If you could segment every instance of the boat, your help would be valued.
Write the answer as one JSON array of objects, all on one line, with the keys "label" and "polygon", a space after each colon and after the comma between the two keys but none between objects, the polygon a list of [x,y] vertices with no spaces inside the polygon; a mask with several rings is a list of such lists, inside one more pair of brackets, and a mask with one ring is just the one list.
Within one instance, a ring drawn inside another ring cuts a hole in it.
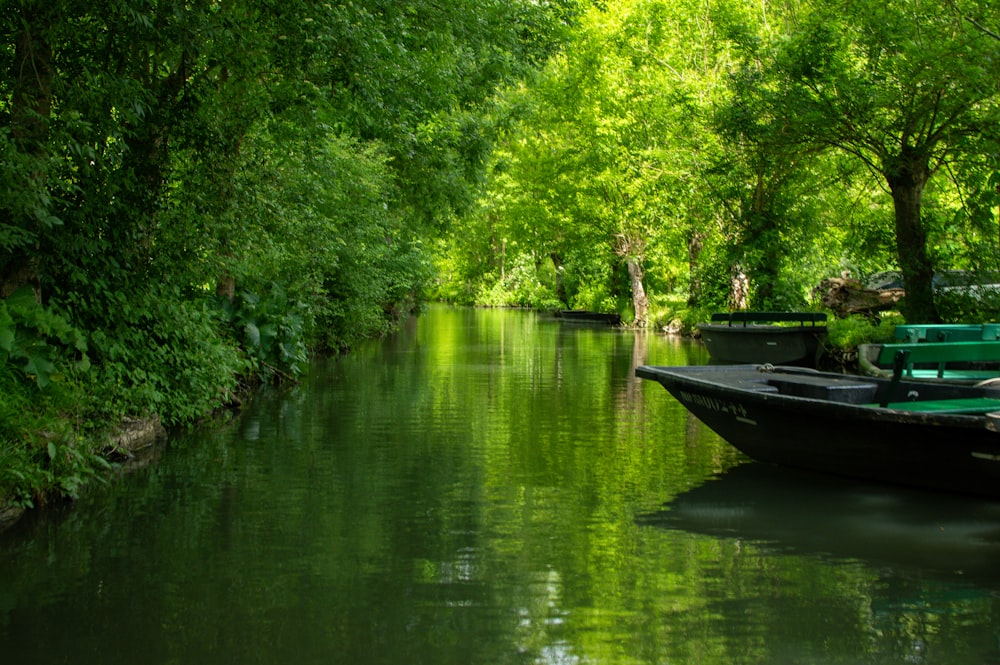
[{"label": "boat", "polygon": [[943,382],[919,382],[897,375],[887,378],[838,374],[797,367],[750,364],[746,365],[642,366],[635,370],[638,377],[658,382],[698,419],[747,456],[758,461],[874,481],[920,488],[1000,498],[1000,389]]},{"label": "boat", "polygon": [[827,314],[819,312],[790,312],[739,311],[714,313],[710,322],[697,324],[697,328],[712,360],[725,363],[759,363],[816,365],[823,352],[823,345],[827,332],[825,324]]},{"label": "boat", "polygon": [[888,570],[917,579],[929,578],[1000,589],[1000,502],[959,495],[945,495],[796,470],[748,461],[731,468],[697,486],[680,493],[659,510],[637,516],[639,524],[721,538],[736,538],[767,551],[862,562],[878,570]]},{"label": "boat", "polygon": [[900,371],[906,378],[923,380],[968,383],[973,384],[992,381],[1000,382],[1000,341],[924,341],[897,343],[875,343],[858,345],[858,363],[861,373],[869,376],[892,377],[896,371],[895,363],[901,363]]},{"label": "boat", "polygon": [[611,325],[619,325],[621,322],[621,316],[616,313],[606,313],[583,310],[560,310],[559,317],[568,322],[581,323],[593,323]]}]

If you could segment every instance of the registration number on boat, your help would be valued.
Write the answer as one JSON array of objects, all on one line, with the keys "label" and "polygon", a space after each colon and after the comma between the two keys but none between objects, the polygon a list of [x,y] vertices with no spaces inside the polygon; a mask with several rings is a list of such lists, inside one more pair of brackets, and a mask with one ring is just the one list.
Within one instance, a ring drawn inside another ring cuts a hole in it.
[{"label": "registration number on boat", "polygon": [[756,424],[756,422],[748,417],[748,412],[744,405],[734,402],[703,395],[690,393],[686,391],[679,391],[680,400],[687,405],[691,405],[734,416],[737,420],[751,424]]}]

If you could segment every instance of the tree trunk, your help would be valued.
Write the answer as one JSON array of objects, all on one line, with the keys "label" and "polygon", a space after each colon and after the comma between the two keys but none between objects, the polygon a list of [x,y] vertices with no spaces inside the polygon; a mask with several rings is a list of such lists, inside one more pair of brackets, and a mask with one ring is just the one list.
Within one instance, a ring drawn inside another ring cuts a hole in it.
[{"label": "tree trunk", "polygon": [[621,234],[616,237],[615,253],[625,261],[629,277],[634,312],[635,316],[634,323],[635,327],[645,327],[648,323],[648,314],[649,302],[643,285],[644,271],[642,265],[645,253],[645,240],[637,235]]},{"label": "tree trunk", "polygon": [[[27,175],[25,185],[30,188],[43,189],[47,187],[46,176],[42,163],[45,157],[48,137],[48,123],[52,102],[52,85],[55,74],[52,48],[45,36],[48,26],[53,20],[53,10],[44,3],[29,4],[22,9],[21,30],[15,41],[13,69],[11,76],[13,87],[10,109],[11,136],[18,151],[39,159],[39,170]],[[38,300],[41,296],[37,256],[32,256],[29,246],[17,246],[0,266],[0,296],[5,297],[25,284],[31,284]],[[25,216],[18,215],[20,223],[36,237],[39,232],[38,224]]]},{"label": "tree trunk", "polygon": [[894,205],[896,242],[899,264],[904,278],[906,294],[903,304],[903,314],[908,323],[935,323],[940,321],[934,301],[932,286],[933,268],[927,252],[926,237],[921,218],[921,200],[924,187],[930,176],[927,158],[914,149],[905,147],[900,155],[892,162],[886,165],[885,176],[890,189]]},{"label": "tree trunk", "polygon": [[568,301],[564,279],[564,271],[563,262],[561,256],[555,252],[551,252],[550,256],[556,275],[555,295],[558,300],[568,306]]},{"label": "tree trunk", "polygon": [[229,274],[225,274],[218,279],[216,286],[216,295],[226,299],[230,302],[233,302],[235,297],[235,278]]},{"label": "tree trunk", "polygon": [[136,184],[121,192],[123,218],[118,226],[128,234],[122,239],[130,244],[128,250],[134,262],[133,269],[142,269],[151,263],[157,228],[157,219],[169,174],[170,125],[177,122],[181,99],[187,79],[187,54],[182,52],[178,65],[161,79],[157,79],[156,63],[148,65],[150,69],[141,73],[151,81],[156,100],[146,111],[138,124],[129,128],[125,138],[126,148],[123,167],[135,177]]},{"label": "tree trunk", "polygon": [[755,308],[764,310],[773,309],[776,293],[775,288],[777,283],[780,265],[781,242],[780,235],[774,214],[767,211],[753,213],[749,220],[748,244],[755,249],[752,254],[753,258],[746,257],[748,278],[753,285],[753,292],[748,294]]},{"label": "tree trunk", "polygon": [[643,279],[644,277],[644,271],[638,259],[634,257],[627,258],[627,265],[631,288],[633,304],[635,315],[634,325],[645,328],[648,324],[648,315],[649,301],[644,289]]},{"label": "tree trunk", "polygon": [[51,46],[44,37],[46,25],[51,18],[46,11],[31,7],[23,10],[22,29],[16,40],[13,77],[14,85],[11,112],[11,122],[12,136],[22,151],[37,155],[45,153],[45,142],[48,131],[48,122],[52,100],[52,83],[55,71]]},{"label": "tree trunk", "polygon": [[813,295],[818,298],[823,306],[831,310],[841,319],[853,314],[859,314],[871,318],[877,318],[880,312],[896,308],[905,295],[905,291],[901,289],[867,290],[856,280],[843,277],[824,279],[813,291]]},{"label": "tree trunk", "polygon": [[700,303],[702,292],[702,284],[700,276],[699,265],[700,253],[703,248],[705,235],[702,231],[694,230],[688,238],[688,271],[690,278],[690,285],[688,291],[687,306],[694,307]]},{"label": "tree trunk", "polygon": [[741,310],[748,309],[749,305],[749,281],[741,266],[738,264],[731,268],[729,296],[729,309],[734,310]]}]

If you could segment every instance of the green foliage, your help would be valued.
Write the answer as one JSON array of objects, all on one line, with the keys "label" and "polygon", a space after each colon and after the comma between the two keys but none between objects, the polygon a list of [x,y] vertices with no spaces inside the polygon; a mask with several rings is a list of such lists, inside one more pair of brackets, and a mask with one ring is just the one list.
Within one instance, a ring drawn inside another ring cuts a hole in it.
[{"label": "green foliage", "polygon": [[[0,491],[26,500],[32,487],[73,495],[108,429],[123,417],[157,413],[167,425],[191,423],[226,401],[240,378],[292,377],[302,369],[307,347],[340,349],[365,336],[383,334],[417,307],[433,277],[427,239],[471,203],[498,128],[491,96],[554,53],[576,2],[379,0],[365,3],[287,2],[278,13],[245,3],[51,0],[13,3],[0,12],[0,155],[0,293],[29,282],[39,288],[41,305],[22,290],[0,303],[0,373],[32,398],[9,412],[0,439]],[[219,308],[215,288],[240,295]]]},{"label": "green foliage", "polygon": [[943,322],[948,323],[979,323],[1000,321],[1000,293],[991,288],[983,289],[975,286],[967,290],[960,289],[945,293],[938,293],[936,300],[937,306]]},{"label": "green foliage", "polygon": [[[89,375],[76,374],[74,364],[58,353],[52,362],[56,369],[51,381],[40,387],[37,380],[26,381],[24,372],[13,363],[0,364],[0,451],[0,507],[5,502],[22,507],[30,507],[52,495],[75,498],[84,484],[98,478],[98,474],[110,467],[100,454],[102,446],[97,438],[89,437],[78,420],[90,386]],[[50,314],[51,319],[60,318]]]},{"label": "green foliage", "polygon": [[48,473],[31,459],[33,446],[25,439],[30,435],[31,426],[39,424],[35,421],[26,419],[26,414],[32,413],[32,392],[22,379],[17,376],[10,365],[0,365],[0,390],[4,398],[0,401],[0,497],[20,506],[29,507],[33,506],[33,494],[36,489],[50,484]]},{"label": "green foliage", "polygon": [[220,297],[219,304],[223,322],[228,326],[230,332],[252,359],[259,378],[263,381],[273,379],[276,371],[285,376],[296,376],[300,374],[307,359],[304,331],[305,325],[303,313],[304,305],[291,303],[282,289],[276,285],[263,297],[243,291],[232,301]]},{"label": "green foliage", "polygon": [[[927,268],[996,268],[997,134],[1000,97],[985,74],[1000,52],[1000,42],[987,30],[996,8],[980,2],[949,6],[856,0],[845,3],[672,3],[661,0],[619,0],[583,9],[565,49],[532,82],[507,94],[510,130],[495,157],[482,210],[460,222],[463,228],[442,251],[449,253],[446,291],[466,296],[484,275],[496,275],[501,238],[509,255],[550,256],[566,272],[558,295],[597,306],[618,295],[618,284],[591,264],[640,257],[650,296],[685,290],[693,306],[725,308],[735,303],[737,276],[745,276],[752,308],[798,308],[810,302],[812,289],[823,279],[849,270],[855,277],[898,266],[910,273]],[[943,299],[943,318],[973,316],[973,306]],[[905,305],[934,318],[933,306],[916,293]]]},{"label": "green foliage", "polygon": [[529,257],[517,255],[511,265],[505,266],[504,279],[499,279],[497,275],[491,275],[492,283],[485,281],[475,296],[475,304],[498,307],[527,307],[543,311],[554,311],[566,307],[556,296],[553,287],[555,280],[555,274],[550,265],[545,264],[541,267],[536,267]]},{"label": "green foliage", "polygon": [[789,131],[799,143],[834,146],[879,176],[895,200],[894,221],[898,262],[908,284],[905,312],[909,318],[933,322],[937,316],[931,285],[934,267],[934,242],[939,242],[931,209],[923,212],[923,194],[936,174],[968,160],[984,164],[981,155],[994,152],[992,132],[981,129],[995,124],[1000,114],[1000,99],[994,86],[984,85],[983,73],[992,69],[1000,53],[1000,40],[976,27],[962,12],[996,11],[976,2],[965,7],[855,0],[838,7],[817,4],[800,13],[800,20],[787,39],[775,40],[766,58],[767,67],[782,83],[770,109],[789,121]]},{"label": "green foliage", "polygon": [[467,281],[487,272],[497,274],[496,255],[503,241],[511,263],[519,252],[539,263],[544,256],[563,272],[554,292],[564,303],[619,311],[631,297],[631,285],[618,274],[618,266],[629,260],[644,266],[651,257],[674,268],[683,252],[684,231],[675,229],[687,218],[675,203],[684,198],[691,160],[680,156],[692,133],[689,88],[665,62],[685,57],[673,49],[686,41],[678,26],[697,23],[699,8],[658,3],[622,2],[612,8],[592,8],[581,15],[572,42],[529,87],[512,91],[506,99],[512,127],[489,172],[488,193],[474,219],[481,224],[456,237],[449,249],[455,261],[467,261],[451,274]]},{"label": "green foliage", "polygon": [[161,284],[137,289],[127,296],[120,292],[94,292],[86,296],[66,294],[60,304],[79,319],[94,317],[90,334],[92,361],[91,382],[83,409],[95,425],[117,423],[123,418],[158,414],[166,425],[191,423],[222,404],[236,388],[236,379],[247,371],[248,363],[235,344],[221,335],[217,310],[209,297],[195,294],[185,299],[177,287]]},{"label": "green foliage", "polygon": [[0,266],[4,265],[13,257],[13,253],[30,247],[38,238],[39,232],[61,225],[61,220],[51,213],[52,198],[59,192],[44,186],[45,180],[39,176],[54,166],[53,161],[37,154],[30,154],[17,150],[16,143],[12,140],[10,126],[0,126],[0,209],[7,212],[0,219]]},{"label": "green foliage", "polygon": [[38,303],[32,286],[23,286],[4,300],[0,300],[0,366],[8,362],[37,383],[39,388],[45,388],[51,380],[62,378],[66,372],[85,371],[91,366],[87,353],[88,347],[83,333],[70,324],[66,319]]},{"label": "green foliage", "polygon": [[902,318],[897,314],[882,317],[876,320],[860,316],[853,316],[841,319],[832,319],[827,323],[828,337],[828,342],[832,347],[845,350],[855,349],[862,343],[879,343],[893,341],[895,326],[904,322]]}]

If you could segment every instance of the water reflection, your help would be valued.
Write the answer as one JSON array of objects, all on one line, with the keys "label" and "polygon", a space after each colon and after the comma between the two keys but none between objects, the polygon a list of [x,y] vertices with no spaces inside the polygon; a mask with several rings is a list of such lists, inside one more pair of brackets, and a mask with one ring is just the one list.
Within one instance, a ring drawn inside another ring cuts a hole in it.
[{"label": "water reflection", "polygon": [[816,555],[861,561],[873,567],[889,566],[898,573],[958,580],[1000,590],[1000,503],[967,497],[914,491],[787,469],[760,463],[745,463],[673,499],[663,511],[642,516],[643,523],[708,535],[739,539],[774,551]]},{"label": "water reflection", "polygon": [[[733,468],[700,486],[679,495],[659,510],[639,516],[640,524],[707,537],[731,551],[726,559],[731,569],[719,571],[721,585],[714,593],[713,607],[727,617],[757,608],[792,624],[774,628],[800,657],[803,650],[814,656],[817,648],[806,634],[796,635],[795,624],[821,608],[829,631],[823,637],[853,637],[857,642],[843,644],[861,662],[915,662],[919,663],[1000,662],[1000,631],[994,618],[1000,591],[1000,504],[967,497],[927,493],[848,480],[750,462]],[[751,589],[737,594],[742,600],[734,605],[734,590],[747,569],[770,578],[777,590]],[[814,601],[789,609],[786,597],[810,598]]]},{"label": "water reflection", "polygon": [[[776,493],[773,501],[762,500],[755,529],[778,526],[778,531],[738,533],[730,522],[713,531],[675,522],[682,505],[739,477],[745,459],[696,421],[659,386],[633,377],[635,365],[705,363],[704,349],[691,342],[604,328],[575,328],[526,312],[434,308],[398,335],[315,365],[296,390],[259,395],[234,422],[174,436],[158,461],[87,495],[65,515],[36,515],[0,539],[0,650],[6,663],[179,663],[197,662],[367,664],[526,663],[980,663],[996,656],[1000,620],[990,562],[990,529],[980,530],[985,548],[950,574],[947,568],[831,548],[847,538],[839,528],[866,504],[810,499],[817,487],[745,480]],[[800,506],[798,519],[834,533],[830,543],[788,543],[792,517],[768,512],[774,503]],[[859,539],[903,541],[895,507],[860,533]],[[956,548],[939,552],[944,561],[964,555]]]}]

